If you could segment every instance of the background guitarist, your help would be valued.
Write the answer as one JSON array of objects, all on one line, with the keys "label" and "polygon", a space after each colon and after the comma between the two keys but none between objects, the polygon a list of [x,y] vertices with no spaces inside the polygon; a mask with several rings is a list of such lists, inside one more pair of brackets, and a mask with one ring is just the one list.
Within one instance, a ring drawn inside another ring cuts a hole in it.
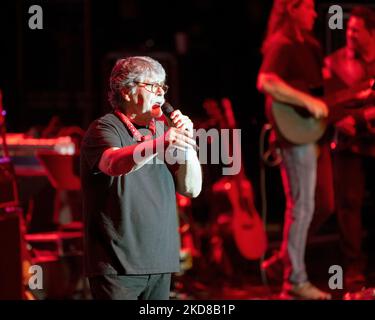
[{"label": "background guitarist", "polygon": [[[375,165],[374,152],[371,157],[366,157],[369,151],[374,150],[375,135],[368,130],[369,124],[365,119],[371,108],[365,108],[366,112],[362,111],[357,113],[353,116],[348,116],[337,123],[336,128],[341,137],[351,137],[352,143],[344,147],[343,139],[338,138],[336,150],[333,155],[336,207],[341,239],[341,246],[344,258],[345,269],[344,275],[346,290],[359,290],[364,284],[365,257],[361,249],[362,239],[361,211],[364,197],[365,185],[365,175],[368,176],[371,172],[365,169]],[[375,12],[369,8],[363,7],[354,7],[347,24],[346,37],[346,45],[325,58],[324,74],[326,82],[326,94],[347,88],[348,90],[358,83],[375,76]]]},{"label": "background guitarist", "polygon": [[[263,61],[258,78],[258,89],[266,94],[266,112],[269,119],[273,123],[270,108],[273,99],[307,109],[316,118],[326,117],[328,113],[327,105],[322,101],[308,94],[311,86],[318,86],[322,84],[322,57],[320,47],[318,43],[311,34],[316,16],[313,0],[275,0],[272,9],[267,32],[262,49]],[[284,264],[284,280],[281,298],[320,299],[331,299],[330,295],[318,289],[308,281],[304,259],[306,239],[310,223],[314,213],[317,170],[317,156],[315,144],[293,145],[279,137],[279,144],[281,149],[283,160],[281,167],[282,178],[286,199],[286,204],[283,241],[280,255]]]}]

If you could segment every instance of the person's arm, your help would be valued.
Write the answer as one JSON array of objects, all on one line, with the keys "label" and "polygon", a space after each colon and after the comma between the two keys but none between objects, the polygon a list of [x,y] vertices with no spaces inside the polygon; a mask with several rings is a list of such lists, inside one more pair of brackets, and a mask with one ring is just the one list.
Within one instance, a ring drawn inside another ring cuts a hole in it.
[{"label": "person's arm", "polygon": [[[129,173],[136,170],[140,169],[143,165],[156,156],[156,149],[157,139],[153,140],[149,140],[139,144],[128,146],[121,148],[113,147],[108,149],[104,151],[102,155],[98,166],[101,171],[106,174],[112,176],[118,176]],[[148,156],[138,157],[134,156],[135,152],[141,156],[142,152]]]},{"label": "person's arm", "polygon": [[317,118],[326,117],[328,114],[328,109],[326,105],[323,101],[294,88],[289,85],[278,76],[276,74],[272,73],[261,72],[258,77],[257,84],[257,88],[262,92],[268,94],[275,100],[285,103],[292,104],[292,105],[305,108]]},{"label": "person's arm", "polygon": [[197,153],[194,148],[196,147],[195,142],[192,138],[193,138],[193,123],[188,117],[183,115],[179,110],[175,110],[171,115],[171,120],[168,119],[168,122],[172,122],[175,127],[170,128],[177,130],[190,138],[194,142],[186,146],[188,154],[186,159],[183,163],[179,164],[175,174],[176,180],[176,191],[184,196],[196,198],[200,194],[202,187],[202,171],[200,163],[198,158]]},{"label": "person's arm", "polygon": [[[194,152],[195,142],[187,131],[176,128],[170,128],[167,132],[158,138],[122,148],[114,147],[106,149],[101,156],[98,167],[104,173],[111,176],[119,176],[139,169],[157,155],[157,151],[162,150],[163,153],[167,147],[171,145],[180,148],[192,148]],[[179,183],[179,185],[186,185],[186,193],[197,194],[197,189],[191,186],[190,177],[191,173],[195,171],[190,168],[190,161],[186,164],[189,168],[186,173],[186,183]],[[177,176],[180,176],[179,180],[183,179],[183,175],[180,171]],[[194,157],[192,157],[192,161],[194,164]],[[180,167],[179,170],[183,170]]]},{"label": "person's arm", "polygon": [[189,156],[187,160],[183,163],[179,165],[176,174],[176,191],[181,194],[188,197],[196,198],[200,194],[202,187],[202,172],[200,163],[195,150],[191,149],[189,151]]}]

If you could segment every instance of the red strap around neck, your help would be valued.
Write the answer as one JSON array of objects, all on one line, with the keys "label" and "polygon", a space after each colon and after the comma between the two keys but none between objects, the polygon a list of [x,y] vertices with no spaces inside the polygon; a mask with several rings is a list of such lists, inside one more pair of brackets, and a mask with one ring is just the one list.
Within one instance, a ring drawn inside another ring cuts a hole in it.
[{"label": "red strap around neck", "polygon": [[156,127],[155,120],[153,117],[149,124],[149,128],[148,128],[151,132],[150,134],[146,135],[142,135],[139,131],[133,124],[127,116],[120,111],[120,110],[116,109],[115,111],[114,109],[114,114],[118,117],[129,130],[135,139],[136,141],[141,142],[148,140],[150,140],[155,133],[156,131]]}]

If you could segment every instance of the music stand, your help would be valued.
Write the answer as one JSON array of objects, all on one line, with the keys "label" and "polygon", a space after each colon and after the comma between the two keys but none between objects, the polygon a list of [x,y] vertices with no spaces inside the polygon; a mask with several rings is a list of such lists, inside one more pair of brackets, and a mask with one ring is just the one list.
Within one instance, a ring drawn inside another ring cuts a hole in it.
[{"label": "music stand", "polygon": [[41,164],[45,169],[47,173],[47,177],[51,184],[56,189],[56,193],[54,207],[54,222],[60,226],[59,219],[61,204],[60,197],[62,191],[77,191],[81,190],[81,186],[79,174],[79,155],[75,154],[71,155],[61,154],[54,151],[49,151],[41,150],[36,153],[36,155]]}]

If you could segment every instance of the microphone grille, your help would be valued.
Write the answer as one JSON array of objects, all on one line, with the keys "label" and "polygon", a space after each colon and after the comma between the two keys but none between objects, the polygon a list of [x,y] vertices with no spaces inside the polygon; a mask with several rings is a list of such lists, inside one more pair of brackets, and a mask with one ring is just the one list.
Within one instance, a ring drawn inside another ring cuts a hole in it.
[{"label": "microphone grille", "polygon": [[170,103],[166,101],[161,107],[162,110],[165,115],[169,116],[174,110],[174,109]]}]

